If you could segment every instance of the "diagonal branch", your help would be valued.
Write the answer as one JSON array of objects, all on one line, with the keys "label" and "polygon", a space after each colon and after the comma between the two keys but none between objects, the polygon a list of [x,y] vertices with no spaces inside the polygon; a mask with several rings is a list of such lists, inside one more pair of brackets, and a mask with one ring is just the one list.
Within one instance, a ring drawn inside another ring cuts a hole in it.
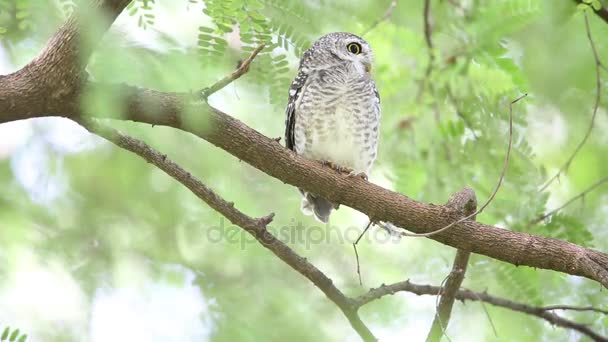
[{"label": "diagonal branch", "polygon": [[[166,125],[190,132],[208,141],[271,176],[290,184],[318,194],[332,201],[346,205],[364,213],[373,220],[389,222],[417,233],[424,233],[436,230],[458,220],[457,215],[447,207],[422,203],[363,180],[345,176],[291,152],[275,141],[248,127],[240,121],[204,103],[190,104],[183,103],[187,94],[166,93],[123,85],[112,86],[112,91],[126,96],[126,119],[156,125]],[[554,270],[593,279],[608,287],[608,255],[555,239],[541,237],[491,226],[471,221],[465,221],[453,226],[449,231],[434,235],[430,238],[445,244],[514,264]],[[66,104],[64,115],[77,118],[83,114],[78,103]],[[206,124],[193,125],[181,113],[185,111],[198,114],[197,120]],[[102,118],[105,113],[90,113]],[[495,246],[508,246],[508,248],[495,248]]]},{"label": "diagonal branch", "polygon": [[228,202],[222,198],[199,180],[164,155],[155,150],[143,142],[92,120],[81,120],[78,122],[88,130],[110,141],[116,145],[137,155],[165,172],[186,187],[209,206],[224,216],[232,223],[242,228],[254,237],[257,241],[296,271],[308,279],[316,286],[333,302],[337,305],[349,321],[351,325],[364,341],[376,341],[375,337],[361,320],[351,299],[345,296],[333,283],[331,279],[304,258],[295,253],[292,249],[269,232],[266,228],[273,218],[274,213],[261,218],[252,218],[237,209],[232,202]]},{"label": "diagonal branch", "polygon": [[[61,102],[77,97],[79,92],[86,81],[86,74],[84,70],[87,61],[97,43],[116,18],[131,0],[88,0],[82,2],[76,10],[48,41],[42,52],[23,68],[8,75],[0,75],[0,101],[3,105],[0,116],[5,116],[12,121],[26,118],[37,117],[41,112],[60,113],[62,109]],[[80,33],[82,26],[88,22],[84,17],[96,11],[103,12],[105,20],[100,27],[87,31],[86,40]]]},{"label": "diagonal branch", "polygon": [[[608,342],[607,338],[600,335],[587,326],[567,319],[553,313],[542,307],[536,307],[521,303],[490,295],[484,292],[476,292],[465,289],[460,289],[455,293],[455,298],[462,301],[481,301],[489,304],[534,316],[542,319],[556,326],[577,331],[587,336],[596,341]],[[421,285],[412,283],[409,280],[388,285],[383,285],[366,293],[354,299],[356,305],[361,306],[388,295],[392,295],[399,292],[409,292],[418,295],[436,295],[441,291],[441,287],[429,285]]]},{"label": "diagonal branch", "polygon": [[247,73],[252,62],[262,49],[266,46],[262,44],[255,48],[252,52],[233,72],[214,84],[210,87],[206,88],[202,91],[201,97],[205,100],[210,96],[223,88],[246,73]]}]

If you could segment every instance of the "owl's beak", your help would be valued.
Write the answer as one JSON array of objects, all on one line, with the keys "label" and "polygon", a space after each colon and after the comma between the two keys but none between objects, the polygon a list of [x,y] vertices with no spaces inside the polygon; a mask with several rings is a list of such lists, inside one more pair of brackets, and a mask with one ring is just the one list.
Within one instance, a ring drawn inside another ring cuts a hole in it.
[{"label": "owl's beak", "polygon": [[367,73],[371,73],[372,69],[372,64],[370,63],[364,63],[365,69]]}]

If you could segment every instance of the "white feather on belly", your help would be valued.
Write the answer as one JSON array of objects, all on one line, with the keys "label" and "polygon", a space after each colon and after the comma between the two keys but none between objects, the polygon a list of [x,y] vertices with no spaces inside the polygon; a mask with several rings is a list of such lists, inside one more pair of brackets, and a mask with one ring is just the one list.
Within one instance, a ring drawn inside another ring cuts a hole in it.
[{"label": "white feather on belly", "polygon": [[305,138],[310,140],[309,150],[305,150],[303,155],[310,159],[330,161],[337,165],[353,169],[356,172],[368,172],[367,166],[369,161],[363,156],[368,155],[365,151],[364,140],[361,132],[356,129],[356,124],[352,112],[339,110],[332,117],[322,119],[327,124],[331,123],[330,127],[325,127],[321,130],[316,129],[314,123],[310,132],[311,136]]}]

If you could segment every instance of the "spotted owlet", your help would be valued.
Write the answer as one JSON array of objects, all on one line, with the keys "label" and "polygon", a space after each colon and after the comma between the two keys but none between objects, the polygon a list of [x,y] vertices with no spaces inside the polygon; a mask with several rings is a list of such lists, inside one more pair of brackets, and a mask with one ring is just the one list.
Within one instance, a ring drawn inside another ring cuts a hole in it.
[{"label": "spotted owlet", "polygon": [[[321,161],[341,171],[366,178],[377,155],[378,135],[380,112],[380,98],[370,73],[373,60],[373,54],[368,43],[354,34],[338,32],[328,34],[320,38],[303,54],[297,75],[291,84],[286,112],[286,147],[309,159]],[[301,208],[305,215],[313,215],[323,223],[328,222],[331,211],[339,207],[320,196],[300,190],[303,196]]]}]

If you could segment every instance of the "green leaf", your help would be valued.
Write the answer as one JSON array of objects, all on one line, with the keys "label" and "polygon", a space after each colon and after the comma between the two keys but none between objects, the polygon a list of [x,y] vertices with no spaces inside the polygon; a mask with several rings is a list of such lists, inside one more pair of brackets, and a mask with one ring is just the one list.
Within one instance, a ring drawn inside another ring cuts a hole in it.
[{"label": "green leaf", "polygon": [[15,329],[17,330],[14,330],[10,336],[9,341],[11,342],[15,342],[17,338],[19,335],[19,329]]},{"label": "green leaf", "polygon": [[10,328],[8,327],[6,327],[3,332],[1,336],[0,335],[0,340],[4,341],[7,340],[8,337],[10,332]]}]

